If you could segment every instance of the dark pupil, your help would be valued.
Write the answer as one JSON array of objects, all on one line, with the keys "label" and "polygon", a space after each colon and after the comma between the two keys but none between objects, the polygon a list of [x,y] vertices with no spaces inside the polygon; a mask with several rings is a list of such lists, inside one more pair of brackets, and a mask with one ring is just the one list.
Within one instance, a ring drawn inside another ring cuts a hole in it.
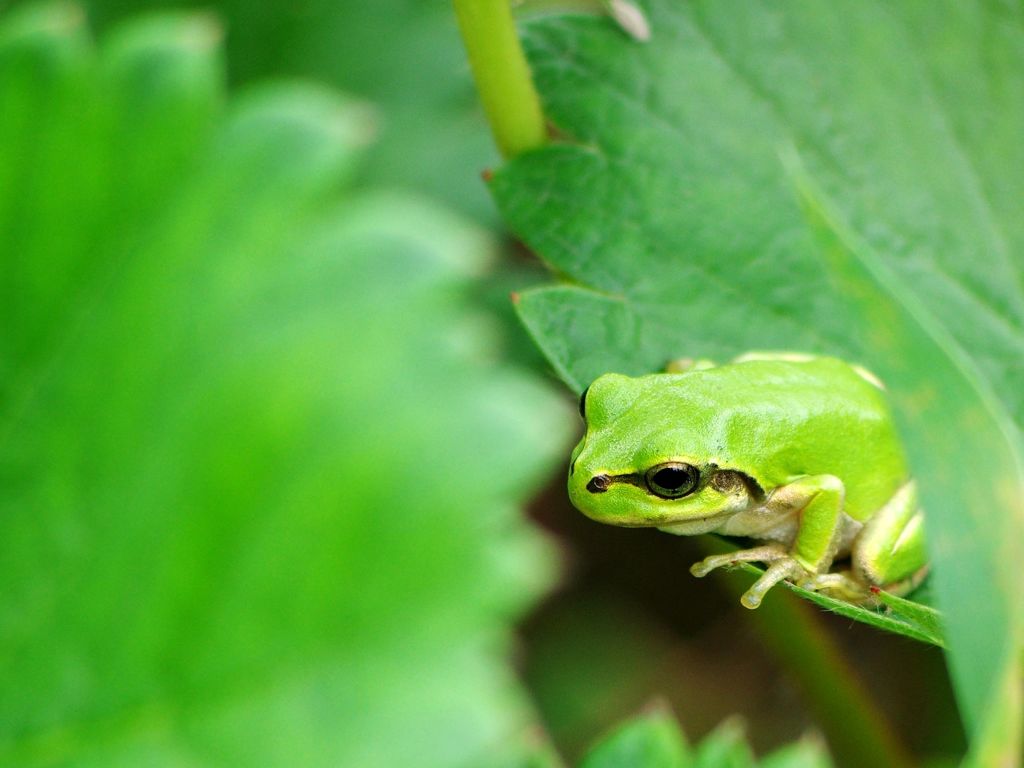
[{"label": "dark pupil", "polygon": [[688,484],[690,480],[689,472],[680,468],[669,467],[660,470],[654,475],[653,480],[656,485],[667,490],[676,491]]}]

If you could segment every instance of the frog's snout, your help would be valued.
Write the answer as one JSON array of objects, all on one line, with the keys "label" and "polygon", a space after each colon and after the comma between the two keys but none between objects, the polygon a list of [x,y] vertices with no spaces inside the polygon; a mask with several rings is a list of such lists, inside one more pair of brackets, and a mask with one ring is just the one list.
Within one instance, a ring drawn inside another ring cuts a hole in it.
[{"label": "frog's snout", "polygon": [[587,483],[586,488],[590,493],[602,493],[608,490],[608,488],[611,484],[611,478],[607,475],[596,475]]}]

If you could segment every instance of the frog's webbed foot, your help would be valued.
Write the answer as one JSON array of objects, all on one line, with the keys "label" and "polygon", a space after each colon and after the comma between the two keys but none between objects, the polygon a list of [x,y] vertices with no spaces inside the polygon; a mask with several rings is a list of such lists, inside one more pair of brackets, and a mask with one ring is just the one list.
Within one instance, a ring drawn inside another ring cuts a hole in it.
[{"label": "frog's webbed foot", "polygon": [[710,556],[692,566],[690,570],[694,576],[703,577],[716,568],[730,566],[743,562],[760,562],[769,564],[768,568],[760,577],[741,597],[741,602],[745,607],[753,609],[758,607],[769,590],[781,581],[788,579],[792,581],[807,580],[812,574],[792,556],[782,545],[772,544],[720,555]]}]

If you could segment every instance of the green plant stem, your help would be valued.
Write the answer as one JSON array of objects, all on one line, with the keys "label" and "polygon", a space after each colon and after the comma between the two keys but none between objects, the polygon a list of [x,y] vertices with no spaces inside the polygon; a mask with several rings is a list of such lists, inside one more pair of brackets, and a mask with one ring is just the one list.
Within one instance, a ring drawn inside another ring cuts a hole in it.
[{"label": "green plant stem", "polygon": [[509,158],[543,145],[547,139],[545,123],[539,100],[516,30],[508,0],[453,0],[461,33],[480,96],[497,145],[503,156]]},{"label": "green plant stem", "polygon": [[[913,763],[906,751],[839,650],[822,628],[811,607],[780,585],[773,590],[758,609],[750,613],[763,639],[797,682],[809,707],[816,717],[839,764],[889,766],[893,768],[909,768]],[[721,573],[723,580],[737,598],[750,584],[750,577],[739,570]],[[716,554],[734,548],[709,535],[704,540],[707,550]]]}]

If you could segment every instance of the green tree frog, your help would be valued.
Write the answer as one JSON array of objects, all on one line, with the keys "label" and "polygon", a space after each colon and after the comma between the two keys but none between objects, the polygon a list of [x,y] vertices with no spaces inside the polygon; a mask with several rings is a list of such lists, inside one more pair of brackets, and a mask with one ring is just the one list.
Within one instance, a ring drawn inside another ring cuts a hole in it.
[{"label": "green tree frog", "polygon": [[[599,376],[581,396],[580,409],[586,423],[585,435],[572,453],[568,481],[570,499],[580,511],[598,521],[623,526],[648,526],[683,536],[711,532],[760,540],[761,545],[707,558],[690,569],[699,578],[717,568],[741,562],[763,562],[768,568],[740,600],[747,608],[756,608],[770,588],[784,579],[850,601],[870,600],[873,587],[903,593],[918,584],[926,569],[923,518],[881,383],[866,370],[834,358],[781,353],[751,353],[719,367],[704,361],[675,366],[675,371],[634,377],[611,373]],[[849,568],[830,573],[833,562],[849,557]]]}]

